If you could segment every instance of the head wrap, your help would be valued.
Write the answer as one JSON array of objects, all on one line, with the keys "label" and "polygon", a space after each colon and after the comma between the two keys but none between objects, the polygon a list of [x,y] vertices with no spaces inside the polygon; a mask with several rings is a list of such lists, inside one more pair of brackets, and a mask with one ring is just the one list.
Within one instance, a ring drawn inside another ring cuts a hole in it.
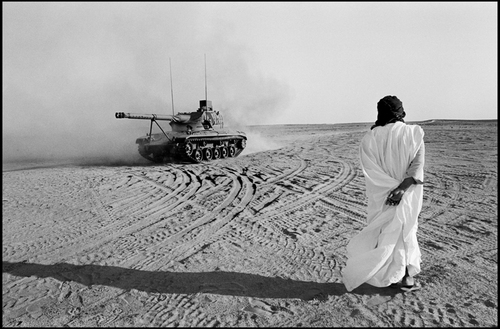
[{"label": "head wrap", "polygon": [[377,120],[371,128],[372,129],[378,126],[384,126],[384,125],[398,121],[404,122],[403,118],[404,118],[406,114],[403,108],[402,103],[396,96],[392,96],[388,95],[381,99],[377,104],[377,112],[378,110]]}]

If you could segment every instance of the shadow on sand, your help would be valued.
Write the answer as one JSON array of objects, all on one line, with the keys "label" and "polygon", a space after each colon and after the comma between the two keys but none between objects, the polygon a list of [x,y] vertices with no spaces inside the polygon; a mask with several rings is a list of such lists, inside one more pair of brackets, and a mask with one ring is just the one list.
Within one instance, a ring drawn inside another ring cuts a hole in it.
[{"label": "shadow on sand", "polygon": [[[2,266],[2,272],[22,277],[35,276],[39,278],[51,277],[59,281],[74,281],[86,286],[97,285],[103,285],[128,290],[134,289],[150,293],[167,293],[186,294],[205,293],[262,298],[298,298],[304,300],[326,300],[330,296],[338,296],[348,293],[342,283],[322,283],[302,281],[244,273],[219,271],[205,272],[178,272],[137,270],[112,266],[90,265],[75,265],[64,263],[48,265],[21,262],[13,263],[3,261]],[[394,289],[373,287],[365,284],[352,291],[356,294],[389,296],[393,297],[399,292]]]}]

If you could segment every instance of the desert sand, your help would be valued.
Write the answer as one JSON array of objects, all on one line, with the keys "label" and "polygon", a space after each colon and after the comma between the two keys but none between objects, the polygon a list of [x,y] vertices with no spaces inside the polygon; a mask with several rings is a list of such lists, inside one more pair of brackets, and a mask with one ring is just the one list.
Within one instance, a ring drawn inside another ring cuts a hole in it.
[{"label": "desert sand", "polygon": [[[159,326],[236,327],[342,327],[346,326],[419,327],[473,327],[498,326],[498,273],[497,260],[498,186],[497,121],[430,120],[418,123],[425,131],[426,154],[424,202],[419,221],[418,239],[422,253],[422,272],[415,278],[423,285],[421,290],[411,292],[363,285],[351,292],[346,292],[340,274],[346,261],[345,247],[351,237],[363,228],[366,211],[364,180],[358,161],[358,144],[371,123],[322,125],[249,126],[248,150],[238,157],[197,164],[171,163],[161,165],[144,162],[104,164],[94,163],[19,167],[3,165],[2,259],[3,301],[2,324],[6,327],[31,326],[144,327]],[[257,140],[264,141],[267,149],[253,143]]]}]

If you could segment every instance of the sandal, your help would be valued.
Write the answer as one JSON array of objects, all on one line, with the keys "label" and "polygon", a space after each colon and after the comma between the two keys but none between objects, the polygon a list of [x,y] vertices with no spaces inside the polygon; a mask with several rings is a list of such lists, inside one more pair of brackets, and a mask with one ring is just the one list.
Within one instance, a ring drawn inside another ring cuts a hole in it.
[{"label": "sandal", "polygon": [[417,282],[416,281],[413,285],[409,286],[401,286],[400,289],[406,292],[408,292],[418,290],[421,288],[421,285]]}]

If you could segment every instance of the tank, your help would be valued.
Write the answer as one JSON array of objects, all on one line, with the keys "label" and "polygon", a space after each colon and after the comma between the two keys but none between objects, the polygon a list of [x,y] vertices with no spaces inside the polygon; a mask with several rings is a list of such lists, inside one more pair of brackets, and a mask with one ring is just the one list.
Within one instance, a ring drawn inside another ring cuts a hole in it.
[{"label": "tank", "polygon": [[[116,119],[131,119],[150,120],[150,133],[136,139],[139,154],[148,160],[159,163],[167,162],[171,159],[186,160],[197,163],[230,157],[237,157],[246,147],[247,136],[243,131],[224,129],[223,114],[213,110],[211,101],[205,100],[200,100],[198,111],[190,112],[180,112],[175,115],[141,114],[135,113],[115,112]],[[164,131],[157,121],[168,121],[172,131]],[[157,125],[162,133],[152,133],[153,123]]]}]

